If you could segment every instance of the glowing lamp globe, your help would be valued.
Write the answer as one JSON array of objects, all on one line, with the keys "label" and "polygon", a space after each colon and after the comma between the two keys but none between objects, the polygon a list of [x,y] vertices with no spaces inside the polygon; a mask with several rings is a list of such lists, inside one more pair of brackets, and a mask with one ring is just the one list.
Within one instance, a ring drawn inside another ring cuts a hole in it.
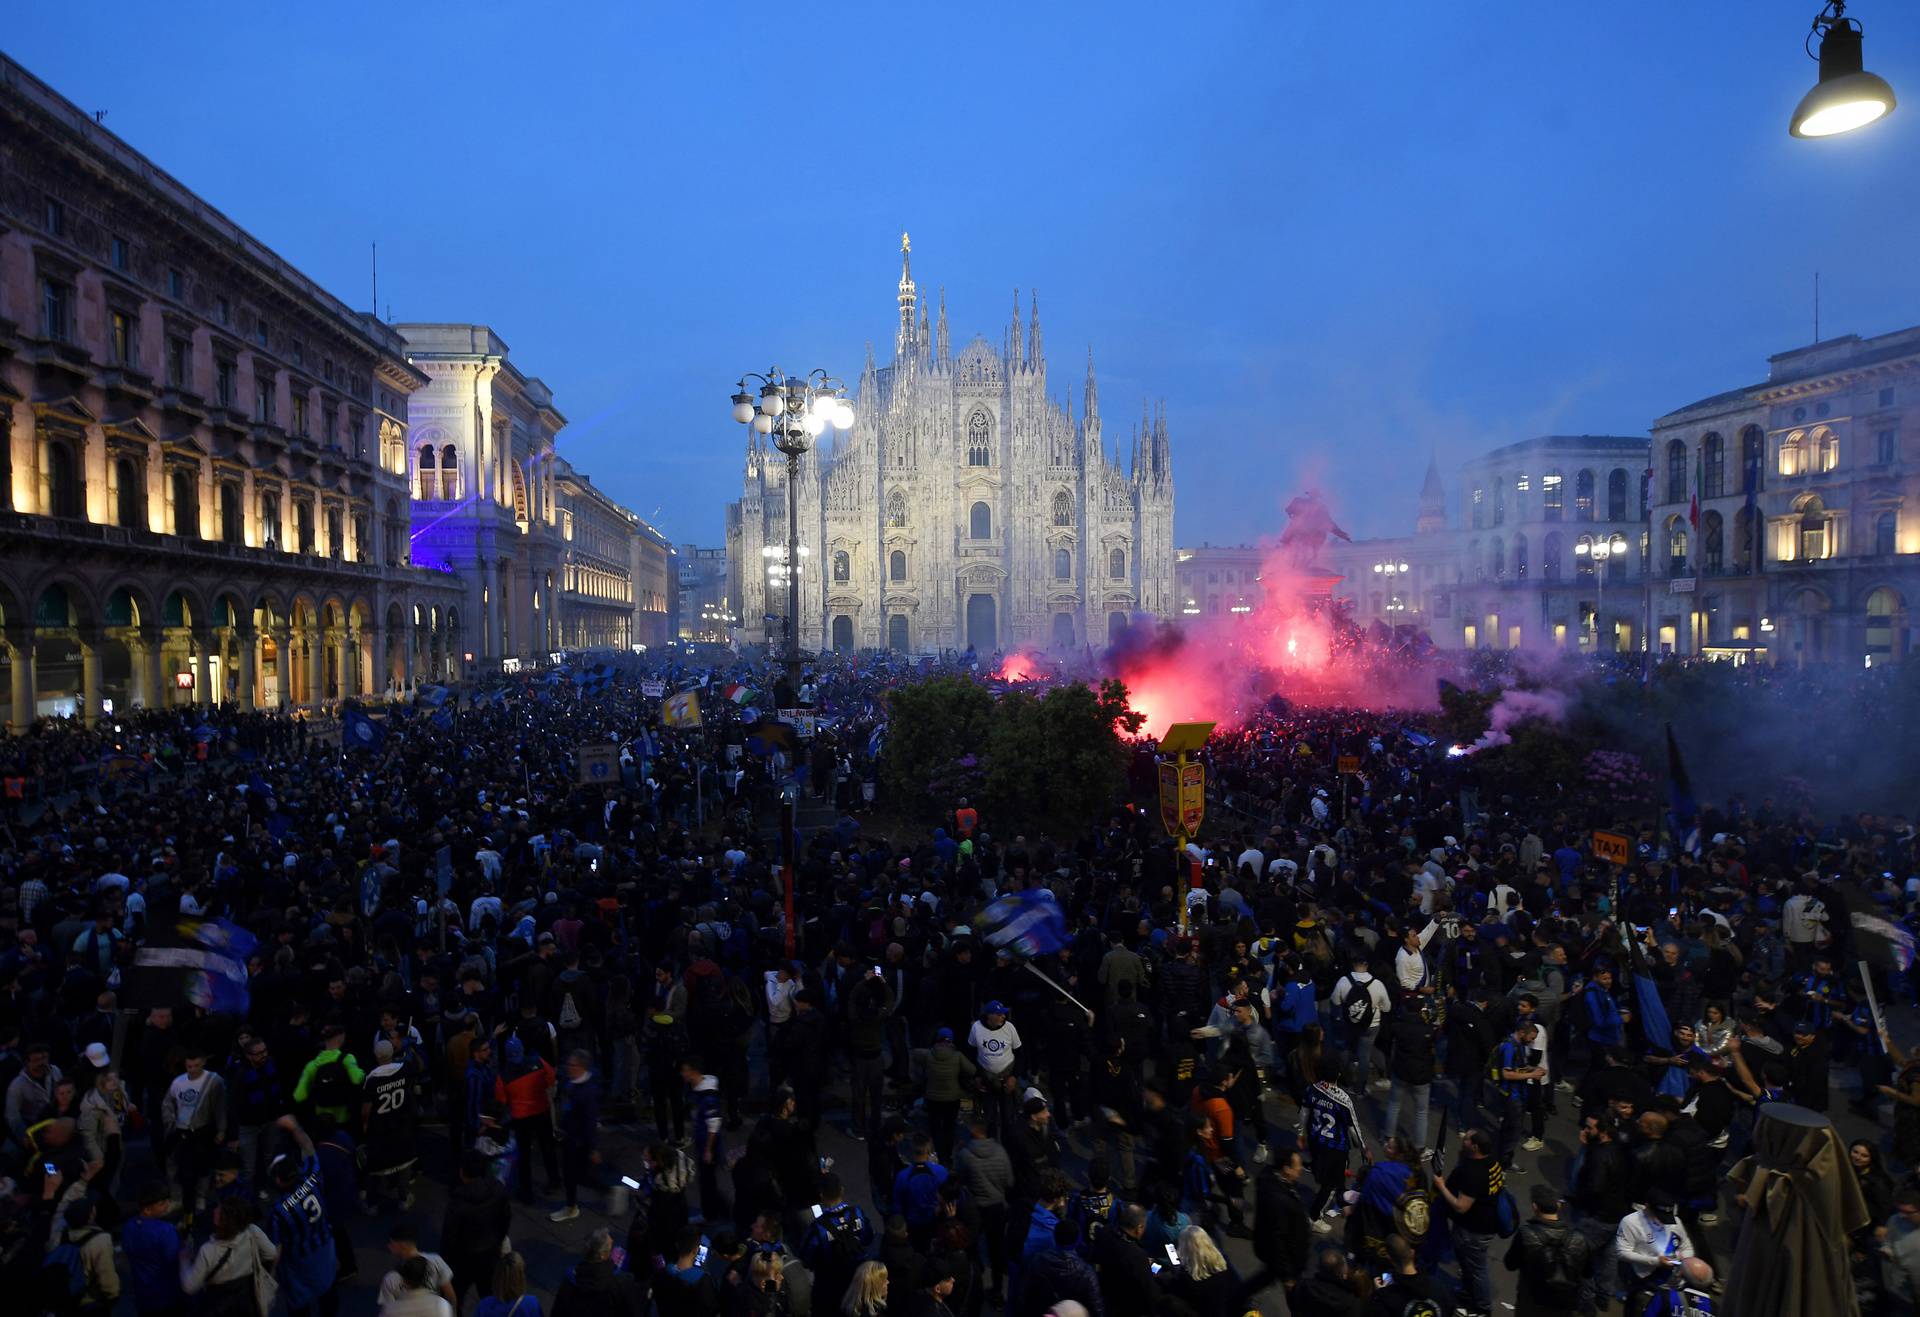
[{"label": "glowing lamp globe", "polygon": [[732,399],[732,416],[735,421],[742,424],[748,424],[753,418],[755,409],[751,395],[743,391],[735,394]]},{"label": "glowing lamp globe", "polygon": [[768,385],[762,392],[759,408],[762,414],[769,417],[779,417],[785,412],[785,396],[776,386]]},{"label": "glowing lamp globe", "polygon": [[1822,138],[1852,131],[1882,118],[1894,109],[1897,101],[1888,82],[1863,68],[1862,32],[1854,21],[1840,18],[1826,26],[1820,42],[1818,81],[1794,109],[1789,132],[1798,138]]},{"label": "glowing lamp globe", "polygon": [[837,405],[834,422],[837,429],[846,430],[853,427],[855,419],[854,411],[850,403],[841,398]]},{"label": "glowing lamp globe", "polygon": [[770,434],[773,428],[773,417],[763,412],[752,416],[752,426],[755,431],[761,434]]}]

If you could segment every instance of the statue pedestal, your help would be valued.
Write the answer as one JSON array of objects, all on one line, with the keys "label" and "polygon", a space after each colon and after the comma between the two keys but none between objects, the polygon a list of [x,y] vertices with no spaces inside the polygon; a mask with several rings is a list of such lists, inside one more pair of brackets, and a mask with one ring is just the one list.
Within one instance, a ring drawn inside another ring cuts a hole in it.
[{"label": "statue pedestal", "polygon": [[1325,598],[1331,596],[1336,585],[1344,578],[1343,574],[1318,566],[1310,566],[1296,575],[1292,583],[1297,594],[1303,599]]}]

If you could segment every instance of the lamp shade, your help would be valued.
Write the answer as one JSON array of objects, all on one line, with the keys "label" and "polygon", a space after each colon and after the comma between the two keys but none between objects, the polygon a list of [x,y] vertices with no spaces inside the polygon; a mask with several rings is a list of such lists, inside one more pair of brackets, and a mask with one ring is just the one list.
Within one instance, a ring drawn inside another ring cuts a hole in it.
[{"label": "lamp shade", "polygon": [[1790,133],[1797,138],[1816,138],[1849,132],[1882,118],[1895,108],[1896,100],[1892,88],[1884,79],[1863,69],[1862,32],[1852,20],[1841,19],[1827,26],[1821,38],[1818,82],[1797,105],[1790,123]]}]

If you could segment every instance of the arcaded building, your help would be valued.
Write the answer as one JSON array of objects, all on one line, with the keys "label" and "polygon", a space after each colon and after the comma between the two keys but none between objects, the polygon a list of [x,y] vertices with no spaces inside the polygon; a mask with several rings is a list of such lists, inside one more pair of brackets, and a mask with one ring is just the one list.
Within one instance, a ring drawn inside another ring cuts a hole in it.
[{"label": "arcaded building", "polygon": [[466,618],[456,581],[410,563],[407,437],[409,398],[426,383],[396,331],[333,297],[160,168],[22,68],[0,56],[0,621],[8,719],[17,728],[38,713],[96,715],[106,707],[234,701],[246,706],[318,705],[355,694],[378,694],[458,671]]}]

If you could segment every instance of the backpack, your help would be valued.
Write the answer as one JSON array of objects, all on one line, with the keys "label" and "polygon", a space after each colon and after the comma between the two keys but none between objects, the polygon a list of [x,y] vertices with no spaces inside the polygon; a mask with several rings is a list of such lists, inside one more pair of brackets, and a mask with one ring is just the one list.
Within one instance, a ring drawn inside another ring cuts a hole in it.
[{"label": "backpack", "polygon": [[745,983],[737,978],[728,978],[721,1006],[724,1031],[734,1035],[744,1033],[753,1026],[755,1019],[753,998]]},{"label": "backpack", "polygon": [[1511,1239],[1518,1229],[1519,1221],[1517,1206],[1510,1192],[1503,1187],[1497,1193],[1495,1199],[1495,1210],[1497,1225],[1497,1232],[1502,1239]]},{"label": "backpack", "polygon": [[[70,1307],[70,1301],[84,1296],[87,1285],[84,1264],[79,1245],[86,1241],[68,1236],[47,1252],[41,1267],[42,1292],[51,1307],[61,1310]],[[89,1231],[85,1239],[97,1232]]]},{"label": "backpack", "polygon": [[309,1104],[317,1109],[349,1107],[357,1095],[357,1091],[346,1069],[342,1054],[316,1070],[309,1088]]},{"label": "backpack", "polygon": [[834,1275],[851,1276],[865,1256],[866,1250],[859,1241],[857,1225],[857,1209],[848,1208],[822,1217],[821,1224],[827,1235],[827,1257],[830,1265],[823,1269]]},{"label": "backpack", "polygon": [[1358,1031],[1370,1030],[1376,1021],[1376,1009],[1371,994],[1371,983],[1364,984],[1348,979],[1352,989],[1343,1004],[1344,1015],[1350,1027]]}]

